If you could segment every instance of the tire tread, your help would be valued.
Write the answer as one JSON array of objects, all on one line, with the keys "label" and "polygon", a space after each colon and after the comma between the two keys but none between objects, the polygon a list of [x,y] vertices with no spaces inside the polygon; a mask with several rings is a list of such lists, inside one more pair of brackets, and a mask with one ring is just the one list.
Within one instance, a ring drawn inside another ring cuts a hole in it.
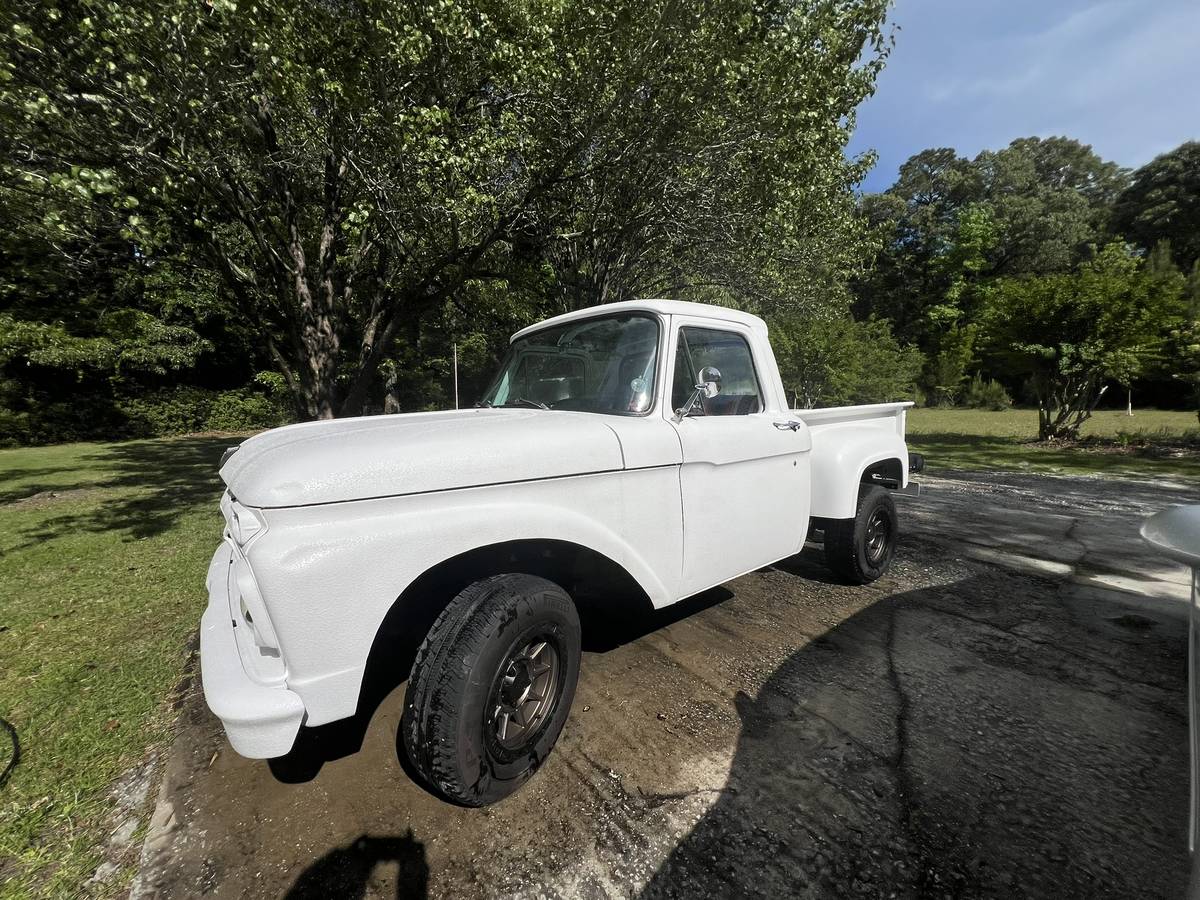
[{"label": "tire tread", "polygon": [[462,700],[464,666],[453,666],[453,659],[460,656],[464,661],[476,659],[509,618],[519,616],[520,604],[529,604],[530,595],[556,594],[575,611],[572,603],[559,586],[536,576],[521,574],[503,574],[476,581],[458,594],[437,618],[416,654],[409,682],[402,725],[404,743],[411,763],[428,785],[451,800],[471,807],[491,802],[479,780],[466,784],[459,770],[456,747],[447,741]]},{"label": "tire tread", "polygon": [[875,502],[877,498],[890,508],[893,523],[898,522],[894,502],[886,489],[877,485],[864,484],[860,488],[854,517],[846,519],[828,519],[824,521],[824,553],[826,564],[834,573],[854,584],[867,584],[879,578],[890,564],[890,556],[878,572],[864,567],[862,556],[859,552],[860,530],[865,529],[864,507]]}]

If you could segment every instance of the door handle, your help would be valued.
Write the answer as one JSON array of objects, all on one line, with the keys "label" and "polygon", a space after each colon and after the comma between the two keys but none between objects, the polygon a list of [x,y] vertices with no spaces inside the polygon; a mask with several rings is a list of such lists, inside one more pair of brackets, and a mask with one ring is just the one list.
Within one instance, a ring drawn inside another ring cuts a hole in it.
[{"label": "door handle", "polygon": [[775,428],[781,430],[790,430],[794,432],[798,431],[802,426],[803,423],[799,421],[777,421],[773,423]]}]

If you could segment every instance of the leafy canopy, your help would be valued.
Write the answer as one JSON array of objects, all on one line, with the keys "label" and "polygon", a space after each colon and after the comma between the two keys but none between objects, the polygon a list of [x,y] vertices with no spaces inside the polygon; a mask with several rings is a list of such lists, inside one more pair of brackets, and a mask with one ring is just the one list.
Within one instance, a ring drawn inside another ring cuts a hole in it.
[{"label": "leafy canopy", "polygon": [[1168,280],[1145,270],[1143,262],[1120,244],[1111,244],[1073,273],[999,279],[989,287],[980,323],[987,352],[1009,371],[1030,375],[1039,401],[1041,438],[1074,437],[1094,408],[1106,378],[1127,384],[1153,359],[1162,346],[1167,324],[1178,318],[1181,281],[1177,276]]},{"label": "leafy canopy", "polygon": [[[148,258],[180,251],[215,275],[308,417],[361,412],[380,385],[380,365],[400,345],[416,345],[450,302],[471,319],[470,304],[495,296],[478,285],[492,281],[521,291],[531,311],[585,305],[647,292],[720,291],[737,302],[773,303],[843,277],[862,249],[851,191],[870,159],[848,160],[843,153],[857,104],[869,95],[888,48],[880,30],[887,0],[720,0],[594,5],[556,0],[262,2],[255,0],[48,3],[19,0],[6,5],[0,29],[0,113],[6,125],[5,186],[35,199],[79,202]],[[69,212],[42,224],[67,243],[88,240],[79,217]]]}]

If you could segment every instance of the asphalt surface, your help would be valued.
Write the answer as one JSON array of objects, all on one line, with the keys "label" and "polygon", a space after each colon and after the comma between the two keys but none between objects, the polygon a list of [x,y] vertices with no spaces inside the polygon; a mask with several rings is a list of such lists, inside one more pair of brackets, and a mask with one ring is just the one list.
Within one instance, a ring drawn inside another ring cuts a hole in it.
[{"label": "asphalt surface", "polygon": [[926,495],[899,498],[905,534],[892,572],[867,588],[831,583],[817,547],[650,618],[631,623],[586,654],[572,716],[554,753],[537,776],[512,798],[485,810],[451,807],[413,784],[398,757],[396,739],[403,685],[380,703],[360,744],[324,739],[283,765],[244,760],[232,752],[195,686],[188,692],[135,888],[134,897],[729,897],[1182,897],[1187,874],[1186,572],[1145,549],[1135,534],[1142,517],[1172,503],[1200,501],[1199,487],[1077,477],[926,478]]}]

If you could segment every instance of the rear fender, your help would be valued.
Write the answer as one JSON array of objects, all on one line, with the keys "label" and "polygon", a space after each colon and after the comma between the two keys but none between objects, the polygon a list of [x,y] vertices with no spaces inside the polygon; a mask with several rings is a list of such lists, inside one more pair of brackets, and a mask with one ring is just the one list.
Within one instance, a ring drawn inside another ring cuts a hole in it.
[{"label": "rear fender", "polygon": [[811,460],[812,482],[811,516],[838,520],[855,516],[859,487],[866,469],[876,463],[890,459],[900,460],[904,488],[907,483],[908,451],[903,438],[896,434],[893,427],[884,428],[874,424],[846,424],[821,429],[814,434]]}]

